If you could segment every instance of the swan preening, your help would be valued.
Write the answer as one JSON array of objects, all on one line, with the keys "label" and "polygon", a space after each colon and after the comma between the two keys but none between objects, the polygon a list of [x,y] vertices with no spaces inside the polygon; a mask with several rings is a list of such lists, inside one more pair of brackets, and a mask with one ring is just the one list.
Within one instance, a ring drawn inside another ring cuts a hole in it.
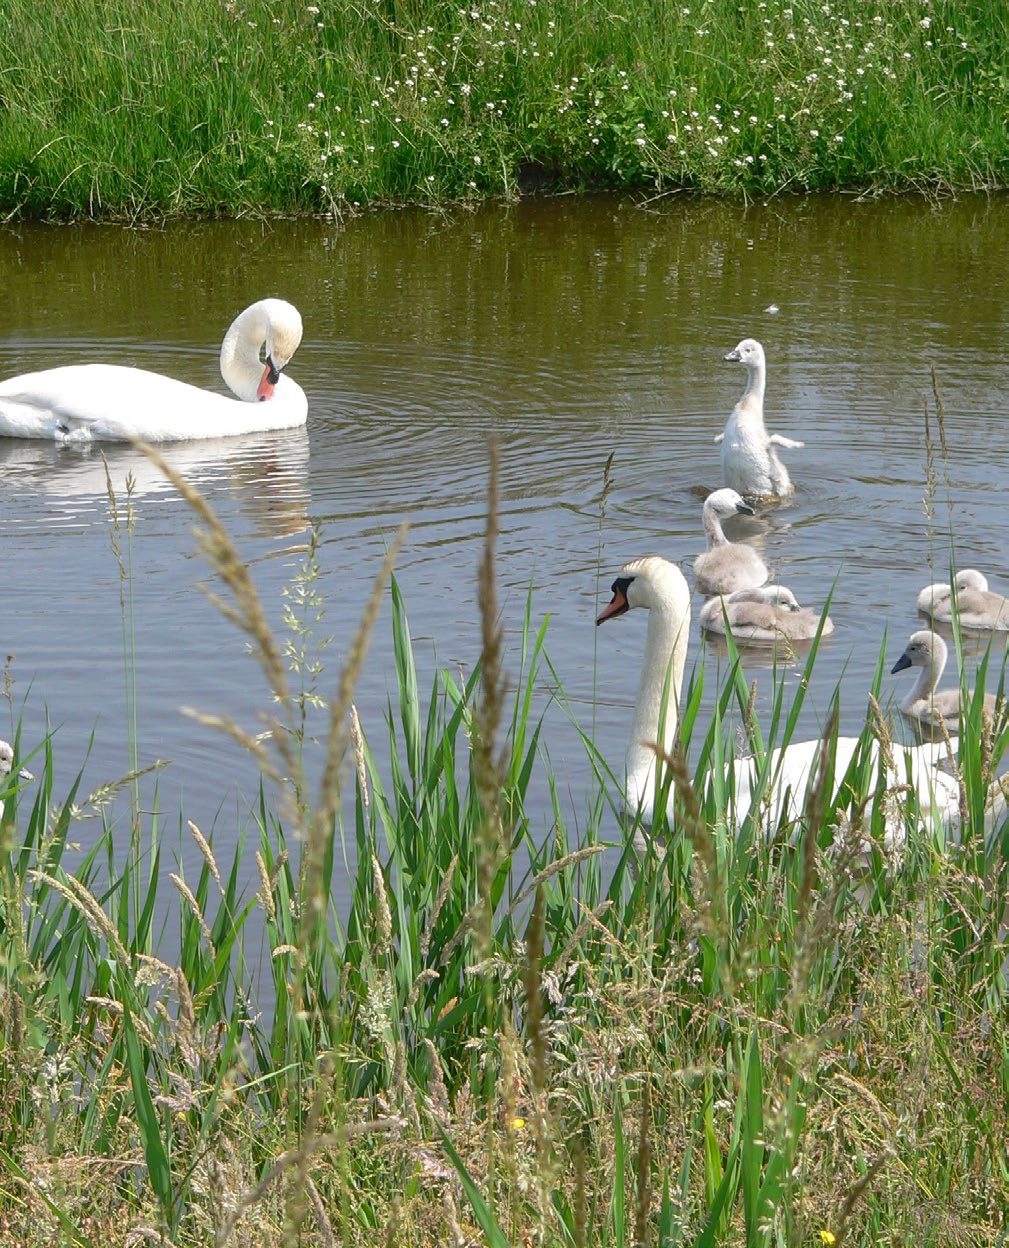
[{"label": "swan preening", "polygon": [[[891,675],[910,668],[919,668],[917,681],[900,703],[900,709],[908,717],[923,723],[935,725],[943,721],[950,732],[957,732],[961,705],[961,691],[958,687],[936,692],[946,665],[948,654],[946,643],[939,635],[929,630],[919,630],[912,634],[904,651],[891,670]],[[997,703],[993,694],[985,692],[983,704],[985,712],[994,717]]]},{"label": "swan preening", "polygon": [[978,631],[1009,631],[1009,599],[988,589],[988,581],[982,573],[974,569],[964,569],[954,577],[954,587],[947,583],[933,583],[920,591],[917,601],[918,610],[937,623],[951,623],[953,618],[954,589],[960,627]]},{"label": "swan preening", "polygon": [[299,385],[282,373],[302,339],[302,320],[296,308],[281,299],[267,298],[250,305],[236,318],[226,333],[220,352],[220,372],[236,398],[225,396],[144,369],[97,363],[64,366],[18,376],[0,383],[0,436],[54,440],[59,442],[126,441],[136,438],[153,443],[233,436],[303,425],[307,416],[307,398]]},{"label": "swan preening", "polygon": [[701,626],[711,633],[726,634],[726,622],[735,641],[773,642],[781,640],[792,641],[808,640],[833,632],[833,624],[828,615],[822,616],[812,609],[801,607],[792,591],[783,585],[764,585],[753,588],[738,590],[724,597],[713,597],[702,606],[699,615]]},{"label": "swan preening", "polygon": [[753,514],[753,510],[734,489],[723,488],[708,495],[702,509],[702,522],[707,536],[708,548],[694,560],[693,565],[698,592],[706,596],[731,593],[735,591],[761,586],[768,580],[769,574],[767,567],[757,552],[748,544],[729,542],[724,533],[720,521],[738,514]]},{"label": "swan preening", "polygon": [[778,454],[778,448],[799,449],[805,444],[777,434],[769,435],[765,426],[763,409],[766,375],[765,353],[761,344],[753,339],[745,339],[723,357],[726,361],[743,363],[749,371],[746,389],[730,415],[724,431],[714,440],[721,443],[721,461],[724,484],[747,498],[785,497],[795,492],[788,473]]},{"label": "swan preening", "polygon": [[[653,742],[670,752],[676,735],[690,624],[690,591],[679,568],[663,558],[651,556],[626,564],[613,583],[611,603],[597,617],[597,625],[639,607],[649,612],[645,652],[626,759],[625,797],[628,814],[650,824],[655,790],[656,760]],[[891,745],[887,753],[887,789],[907,785],[916,800],[923,819],[934,816],[947,827],[959,816],[959,788],[953,776],[940,769],[947,753],[945,743],[928,743],[907,748]],[[762,816],[770,832],[783,820],[800,816],[810,781],[816,777],[823,743],[819,739],[793,743],[769,753],[770,788],[762,797]],[[756,758],[735,759],[731,779],[734,783],[734,820],[738,826],[746,818],[759,772]],[[832,748],[835,786],[839,785],[862,743],[858,737],[838,737]],[[902,840],[904,823],[891,804],[887,811],[887,838],[894,844]],[[869,747],[874,767],[879,765],[880,748],[874,740]]]}]

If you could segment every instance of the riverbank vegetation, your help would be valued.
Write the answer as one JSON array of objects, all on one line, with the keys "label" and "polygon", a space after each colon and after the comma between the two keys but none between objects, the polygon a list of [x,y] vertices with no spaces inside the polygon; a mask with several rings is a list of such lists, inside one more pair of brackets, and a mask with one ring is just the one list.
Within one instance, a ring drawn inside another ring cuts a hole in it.
[{"label": "riverbank vegetation", "polygon": [[779,0],[677,0],[483,0],[469,5],[429,0],[323,0],[310,4],[247,0],[151,0],[69,0],[55,7],[11,0],[0,10],[0,41],[10,50],[0,82],[0,210],[11,216],[148,218],[176,214],[351,212],[366,204],[466,200],[537,190],[707,191],[755,194],[829,189],[896,190],[1004,187],[1009,181],[1009,16],[1004,6],[941,0]]},{"label": "riverbank vegetation", "polygon": [[[503,643],[495,598],[495,487],[492,475],[486,546],[477,581],[483,631],[479,672],[441,671],[426,696],[418,685],[405,606],[390,575],[398,543],[363,601],[360,627],[340,638],[343,670],[332,680],[320,668],[322,618],[311,549],[287,599],[284,637],[272,635],[248,570],[205,502],[174,477],[197,511],[223,596],[262,670],[266,709],[257,728],[215,721],[260,759],[265,793],[230,862],[215,852],[213,831],[187,825],[201,866],[188,877],[168,859],[165,821],[133,807],[130,830],[80,831],[79,818],[106,809],[109,794],[53,793],[50,746],[33,763],[39,782],[8,797],[0,878],[0,1229],[6,1245],[543,1245],[547,1247],[996,1244],[1009,1206],[1009,1065],[1003,939],[1009,834],[993,816],[989,785],[1009,731],[983,720],[980,696],[969,702],[958,760],[963,829],[957,843],[885,785],[867,749],[895,749],[877,702],[869,698],[863,751],[836,800],[820,777],[800,819],[768,839],[753,818],[732,834],[731,793],[698,777],[720,769],[737,724],[749,751],[787,743],[816,670],[814,645],[799,683],[781,681],[759,725],[741,667],[732,669],[709,724],[697,715],[704,668],[695,668],[683,700],[679,743],[663,791],[670,818],[639,865],[620,826],[620,782],[584,737],[597,782],[578,801],[551,770],[533,707],[546,680],[570,714],[531,606],[521,638]],[[389,764],[380,766],[352,708],[353,686],[384,594],[392,593],[396,682],[387,722]],[[330,726],[317,790],[305,778],[306,714],[325,695]],[[117,554],[127,589],[133,540],[128,509],[113,512]],[[554,795],[548,823],[526,813],[531,785]],[[349,911],[335,913],[331,885],[339,872],[350,876]],[[995,661],[982,662],[977,682],[1005,683]],[[885,836],[887,818],[907,836],[899,854]],[[130,594],[123,593],[124,633],[129,650]]]}]

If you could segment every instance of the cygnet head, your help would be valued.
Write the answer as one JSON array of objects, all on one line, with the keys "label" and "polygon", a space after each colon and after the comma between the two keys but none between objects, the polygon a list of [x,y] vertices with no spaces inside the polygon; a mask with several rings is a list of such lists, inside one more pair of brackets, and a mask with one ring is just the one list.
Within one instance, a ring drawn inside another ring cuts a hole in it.
[{"label": "cygnet head", "polygon": [[760,342],[750,338],[742,340],[735,348],[723,357],[725,361],[740,363],[748,367],[755,367],[764,364],[765,358],[764,350]]},{"label": "cygnet head", "polygon": [[754,514],[754,509],[748,505],[736,491],[730,488],[722,488],[708,495],[703,506],[703,510],[722,519],[728,518],[737,514]]},{"label": "cygnet head", "polygon": [[[10,743],[0,740],[0,784],[7,779],[13,769],[14,751]],[[18,774],[19,779],[29,780],[34,779],[34,775],[25,769],[21,769]]]},{"label": "cygnet head", "polygon": [[800,605],[794,594],[788,587],[780,585],[765,585],[757,587],[749,588],[735,591],[728,596],[728,601],[735,603],[745,601],[763,603],[793,612],[801,610]]},{"label": "cygnet head", "polygon": [[981,572],[975,569],[964,569],[955,576],[955,585],[958,592],[971,591],[987,592],[988,588],[988,580]]},{"label": "cygnet head", "polygon": [[597,625],[621,615],[633,608],[655,609],[672,607],[680,612],[689,611],[690,591],[682,572],[676,565],[659,556],[648,556],[625,563],[612,585],[612,600],[596,619]]},{"label": "cygnet head", "polygon": [[912,667],[926,668],[937,679],[945,665],[947,658],[947,647],[942,638],[930,630],[919,630],[912,634],[903,653],[891,669],[891,675]]}]

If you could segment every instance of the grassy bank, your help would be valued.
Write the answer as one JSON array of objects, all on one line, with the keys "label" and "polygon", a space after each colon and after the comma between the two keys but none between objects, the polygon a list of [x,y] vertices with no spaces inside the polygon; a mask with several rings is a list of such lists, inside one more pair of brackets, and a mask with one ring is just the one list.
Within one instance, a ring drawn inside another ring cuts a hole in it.
[{"label": "grassy bank", "polygon": [[1009,16],[1004,5],[932,0],[774,0],[742,6],[734,0],[488,0],[465,6],[434,0],[319,0],[319,4],[186,0],[138,5],[122,0],[69,0],[58,6],[10,0],[0,12],[0,45],[8,49],[0,86],[0,211],[13,215],[146,217],[183,213],[347,211],[365,203],[475,199],[535,188],[750,192],[844,188],[924,189],[1005,186],[1009,180]]},{"label": "grassy bank", "polygon": [[[194,879],[172,873],[160,820],[134,815],[131,833],[77,834],[81,793],[53,794],[51,756],[34,760],[39,782],[8,801],[0,882],[0,1227],[5,1245],[467,1245],[620,1248],[624,1245],[997,1244],[1008,1204],[1009,1055],[1003,977],[1007,832],[983,838],[988,784],[1009,732],[993,735],[976,698],[968,711],[959,762],[965,830],[958,848],[881,782],[865,756],[836,801],[820,785],[799,822],[768,841],[751,819],[736,837],[725,786],[693,783],[682,761],[672,760],[666,849],[633,870],[619,828],[620,784],[585,739],[599,781],[572,812],[541,750],[530,692],[547,676],[546,629],[529,616],[521,639],[506,651],[496,625],[494,489],[478,583],[483,627],[481,671],[467,680],[442,670],[427,696],[418,688],[405,607],[392,584],[397,697],[389,715],[391,767],[380,768],[351,711],[353,688],[396,550],[368,596],[338,677],[314,671],[312,626],[319,612],[309,565],[291,596],[287,638],[271,636],[247,569],[198,496],[207,549],[264,676],[266,741],[222,724],[255,752],[278,800],[273,813],[264,799],[232,861],[219,861],[211,836],[189,825],[202,865]],[[723,722],[739,716],[751,748],[787,743],[797,702],[815,679],[815,647],[799,685],[781,680],[768,720],[757,728],[742,673],[730,674],[709,725],[698,720],[701,668],[683,698],[681,741],[699,775],[726,749]],[[311,794],[302,765],[306,701],[331,688],[321,785]],[[557,795],[550,827],[528,819],[525,798],[535,777]],[[349,914],[333,913],[330,887],[346,856],[353,873]],[[897,858],[882,851],[884,808],[904,822],[907,846]],[[156,934],[166,908],[178,907],[179,943],[161,945]],[[863,740],[889,746],[885,721],[871,713]],[[117,549],[129,577],[129,517],[118,524]],[[260,887],[242,890],[254,854]]]}]

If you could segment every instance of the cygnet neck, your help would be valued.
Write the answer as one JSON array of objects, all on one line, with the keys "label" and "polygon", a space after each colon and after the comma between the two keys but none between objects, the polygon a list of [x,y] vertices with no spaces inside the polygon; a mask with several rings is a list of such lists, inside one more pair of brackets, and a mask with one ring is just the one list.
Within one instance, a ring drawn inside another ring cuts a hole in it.
[{"label": "cygnet neck", "polygon": [[911,706],[923,699],[931,700],[943,674],[947,659],[947,650],[942,638],[935,636],[932,645],[931,661],[920,667],[916,683],[906,700],[906,705]]},{"label": "cygnet neck", "polygon": [[757,406],[761,411],[765,392],[766,368],[766,361],[761,358],[748,363],[748,376],[746,388],[740,403],[747,406]]},{"label": "cygnet neck", "polygon": [[702,522],[707,538],[708,550],[730,544],[724,533],[720,519],[712,505],[706,502],[702,509]]}]

